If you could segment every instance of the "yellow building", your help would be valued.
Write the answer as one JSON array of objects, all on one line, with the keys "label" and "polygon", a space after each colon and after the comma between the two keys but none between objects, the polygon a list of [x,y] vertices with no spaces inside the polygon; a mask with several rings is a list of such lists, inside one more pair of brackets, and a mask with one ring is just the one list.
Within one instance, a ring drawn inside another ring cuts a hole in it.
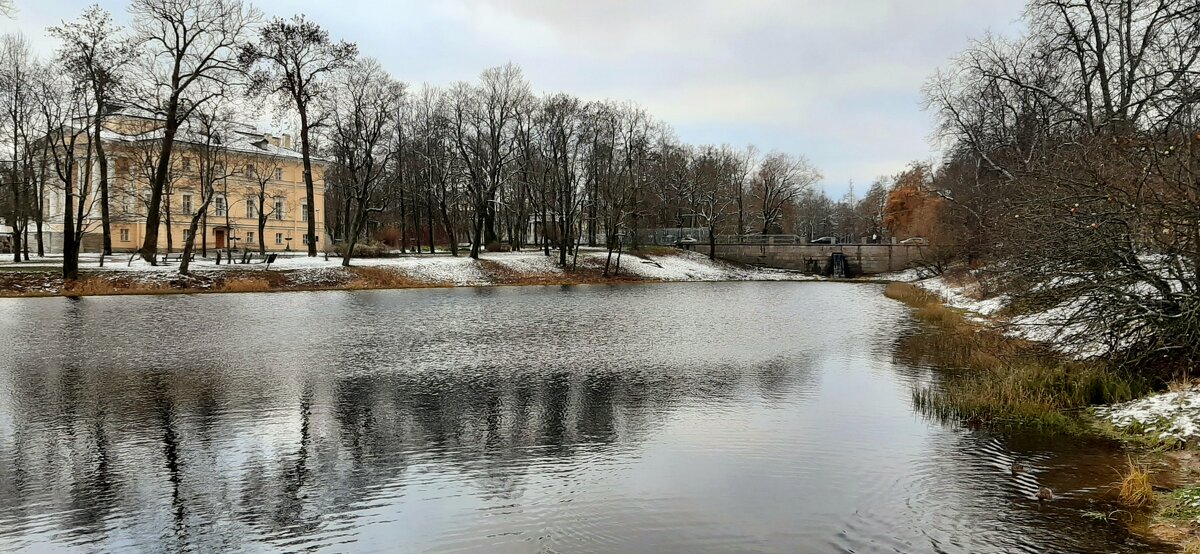
[{"label": "yellow building", "polygon": [[[158,241],[159,253],[181,252],[191,219],[203,203],[202,174],[212,177],[215,193],[197,230],[196,249],[258,249],[260,237],[267,251],[307,251],[307,199],[301,155],[289,136],[264,133],[253,126],[234,122],[218,122],[202,133],[194,123],[181,130],[174,144],[169,177],[163,200]],[[106,114],[102,138],[109,167],[109,207],[113,251],[131,252],[140,248],[144,238],[151,177],[161,146],[161,121],[121,107]],[[45,219],[52,251],[61,249],[62,193],[54,187],[47,187]],[[101,243],[100,208],[96,193],[85,201],[84,252],[98,252]],[[324,247],[324,161],[312,159],[318,248]],[[99,182],[98,162],[90,168],[81,168],[80,177]],[[266,214],[264,229],[259,229],[259,214]]]}]

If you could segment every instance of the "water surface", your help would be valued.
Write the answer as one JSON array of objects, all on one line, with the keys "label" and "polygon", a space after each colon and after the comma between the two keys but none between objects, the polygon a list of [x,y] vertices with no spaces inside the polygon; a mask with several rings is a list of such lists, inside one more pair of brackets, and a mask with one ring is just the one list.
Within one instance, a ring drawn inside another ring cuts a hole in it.
[{"label": "water surface", "polygon": [[[911,384],[937,378],[936,369],[915,366],[897,353],[897,337],[916,330],[906,307],[883,298],[880,286],[825,283],[712,283],[605,287],[601,286],[0,300],[0,444],[0,549],[8,551],[321,551],[632,552],[636,551],[927,552],[1142,552],[1153,549],[1115,527],[1081,517],[1108,489],[1122,456],[1109,445],[1039,437],[988,434],[924,419],[911,405]],[[1060,498],[1045,505],[1033,498],[1039,486],[1052,486]],[[1032,470],[1014,478],[1007,468],[1018,459]]]}]

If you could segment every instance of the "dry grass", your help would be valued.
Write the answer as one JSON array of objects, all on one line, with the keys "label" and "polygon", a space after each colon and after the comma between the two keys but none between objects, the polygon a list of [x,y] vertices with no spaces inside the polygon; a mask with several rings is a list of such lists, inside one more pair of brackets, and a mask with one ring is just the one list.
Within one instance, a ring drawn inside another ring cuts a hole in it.
[{"label": "dry grass", "polygon": [[1155,495],[1149,472],[1143,467],[1136,464],[1129,458],[1127,469],[1122,477],[1118,495],[1121,502],[1127,506],[1135,508],[1144,508],[1154,503]]},{"label": "dry grass", "polygon": [[625,271],[615,275],[611,274],[607,278],[603,274],[603,265],[581,264],[574,270],[568,268],[560,272],[529,274],[518,272],[509,267],[491,260],[480,260],[480,267],[492,282],[507,285],[566,285],[597,284],[646,281],[644,279],[631,276]]},{"label": "dry grass", "polygon": [[1111,370],[1102,364],[1065,360],[1039,345],[1010,337],[967,320],[961,312],[944,306],[937,295],[908,283],[892,283],[884,290],[886,295],[916,308],[915,317],[927,324],[923,332],[903,339],[901,352],[912,361],[962,370],[946,377],[940,385],[915,389],[913,395],[914,403],[929,415],[945,419],[956,418],[978,423],[997,422],[1028,424],[1062,431],[1079,432],[1086,428],[1074,414],[1087,406],[1127,401],[1149,392],[1151,387],[1145,380]]},{"label": "dry grass", "polygon": [[133,280],[126,278],[114,278],[110,276],[101,274],[85,274],[75,281],[65,282],[61,292],[65,296],[88,296],[134,294],[159,294],[172,292],[174,288],[170,282],[146,282]]},{"label": "dry grass", "polygon": [[431,285],[417,281],[391,269],[383,267],[353,266],[348,269],[352,276],[349,282],[340,288],[363,290],[372,289],[411,288]]},{"label": "dry grass", "polygon": [[222,279],[216,289],[223,292],[264,292],[273,290],[271,281],[264,277],[244,276],[237,276],[227,279]]}]

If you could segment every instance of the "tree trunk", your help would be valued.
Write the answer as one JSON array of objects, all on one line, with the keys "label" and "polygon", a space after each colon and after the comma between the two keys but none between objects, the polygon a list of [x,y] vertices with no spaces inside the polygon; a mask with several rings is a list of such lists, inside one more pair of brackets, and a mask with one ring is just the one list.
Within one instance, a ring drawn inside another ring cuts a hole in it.
[{"label": "tree trunk", "polygon": [[298,107],[301,123],[300,133],[303,174],[306,190],[307,206],[308,248],[308,257],[317,257],[317,244],[318,238],[316,234],[315,201],[314,185],[312,173],[310,150],[309,127],[307,112],[307,106],[302,102],[298,102]]},{"label": "tree trunk", "polygon": [[426,221],[428,236],[429,253],[431,254],[435,253],[435,240],[432,199],[430,194],[427,189],[425,200],[426,208]]},{"label": "tree trunk", "polygon": [[439,208],[442,218],[442,223],[448,239],[452,256],[458,257],[459,253],[457,241],[453,226],[448,213],[448,209],[445,202],[445,194],[443,189],[443,193],[439,201]]},{"label": "tree trunk", "polygon": [[164,191],[166,187],[170,168],[170,159],[178,126],[178,95],[173,95],[168,102],[167,112],[165,117],[166,121],[160,154],[151,185],[151,194],[147,208],[146,233],[140,252],[142,258],[153,265],[157,263],[157,247],[161,214],[160,209]]},{"label": "tree trunk", "polygon": [[709,256],[710,260],[715,260],[715,227],[710,226],[709,231]]},{"label": "tree trunk", "polygon": [[65,281],[70,282],[75,280],[79,277],[78,266],[78,252],[75,239],[76,231],[74,227],[74,204],[73,187],[74,171],[72,167],[67,171],[68,177],[65,186],[65,198],[63,232],[63,277]]},{"label": "tree trunk", "polygon": [[212,194],[209,194],[202,204],[199,209],[192,217],[189,223],[188,229],[189,231],[185,240],[179,270],[181,274],[188,274],[196,236],[196,232],[202,221],[206,221],[206,214],[208,206],[211,200]]},{"label": "tree trunk", "polygon": [[496,242],[498,239],[496,231],[496,214],[495,189],[488,190],[483,207],[484,234],[482,244],[486,245]]},{"label": "tree trunk", "polygon": [[266,218],[263,213],[263,203],[266,201],[264,197],[260,196],[259,203],[257,228],[258,236],[258,244],[260,255],[265,255],[265,232]]},{"label": "tree trunk", "polygon": [[407,223],[406,215],[407,217],[407,204],[402,190],[399,194],[399,220],[400,242],[399,246],[402,253],[406,253],[408,250]]},{"label": "tree trunk", "polygon": [[18,143],[14,139],[13,151],[14,159],[12,169],[11,184],[12,204],[11,221],[10,225],[12,229],[12,249],[14,262],[21,262],[21,257],[22,231],[20,227],[22,207],[20,178],[18,165],[16,161],[18,158]]},{"label": "tree trunk", "polygon": [[480,254],[481,240],[485,225],[485,215],[478,208],[473,218],[474,219],[471,246],[469,257],[473,259],[478,259]]},{"label": "tree trunk", "polygon": [[420,204],[417,200],[417,197],[414,191],[413,197],[410,202],[412,217],[414,244],[413,252],[420,253],[422,249],[422,236],[420,228]]},{"label": "tree trunk", "polygon": [[99,169],[99,181],[98,185],[100,196],[100,203],[102,230],[102,255],[112,255],[112,245],[109,201],[108,172],[107,159],[102,140],[102,121],[103,99],[101,94],[96,93],[97,109],[94,120],[94,126],[93,141],[95,145]]},{"label": "tree trunk", "polygon": [[361,235],[366,223],[367,215],[366,201],[362,201],[357,203],[359,204],[352,231],[352,236],[347,244],[343,257],[342,267],[349,267],[354,247],[355,247],[359,237]]}]

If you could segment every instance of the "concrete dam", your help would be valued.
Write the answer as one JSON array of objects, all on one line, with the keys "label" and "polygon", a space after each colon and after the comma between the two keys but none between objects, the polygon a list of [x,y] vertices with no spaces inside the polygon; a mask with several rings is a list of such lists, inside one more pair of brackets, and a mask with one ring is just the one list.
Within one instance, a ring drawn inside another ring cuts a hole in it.
[{"label": "concrete dam", "polygon": [[[719,241],[715,246],[716,257],[743,264],[793,270],[821,274],[837,273],[833,269],[839,263],[845,263],[844,276],[879,274],[907,269],[928,255],[931,247],[927,245],[907,244],[827,244],[762,242],[757,244],[735,243]],[[708,245],[694,245],[695,250],[704,251]]]}]

